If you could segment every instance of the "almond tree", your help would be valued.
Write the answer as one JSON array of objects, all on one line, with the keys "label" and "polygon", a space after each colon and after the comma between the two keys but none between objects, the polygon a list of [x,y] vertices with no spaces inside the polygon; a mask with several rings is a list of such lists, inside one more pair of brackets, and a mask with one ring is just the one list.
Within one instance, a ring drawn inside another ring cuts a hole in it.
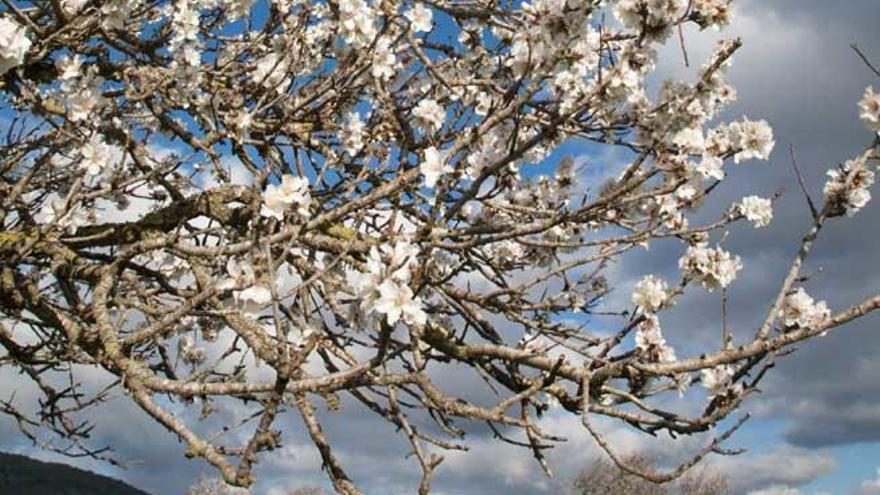
[{"label": "almond tree", "polygon": [[[4,0],[0,12],[3,135],[0,145],[0,309],[0,365],[21,371],[43,396],[37,405],[7,397],[2,407],[31,438],[69,455],[109,456],[87,442],[94,411],[116,390],[187,445],[187,456],[205,459],[231,485],[249,486],[254,463],[281,444],[280,417],[299,417],[338,493],[361,494],[325,434],[323,403],[359,408],[391,423],[408,442],[421,479],[417,492],[427,494],[444,451],[468,449],[464,425],[485,422],[501,440],[520,446],[549,472],[543,453],[559,441],[536,420],[553,402],[580,418],[585,430],[622,470],[658,482],[676,479],[710,452],[733,453],[721,447],[745,415],[680,466],[667,471],[629,465],[595,426],[597,417],[614,419],[650,434],[690,435],[708,431],[739,408],[780,354],[880,307],[880,294],[833,309],[804,292],[802,266],[823,226],[860,210],[869,200],[878,139],[830,172],[822,202],[806,196],[812,221],[760,326],[748,335],[722,330],[719,346],[678,356],[660,330],[664,314],[684,292],[711,291],[724,305],[726,289],[747,266],[724,248],[725,231],[735,222],[771,223],[773,198],[746,196],[709,224],[688,221],[728,174],[768,158],[775,143],[770,126],[756,117],[725,123],[716,116],[737,95],[723,76],[742,41],[724,38],[693,80],[650,83],[660,47],[684,27],[721,28],[730,21],[731,7],[725,0],[537,0],[519,3],[484,0],[259,0],[29,0]],[[614,283],[604,273],[613,262],[660,239],[680,243],[680,276],[673,281],[645,273],[627,311],[602,306]],[[607,163],[582,164],[553,152],[562,144],[573,143],[624,152],[627,162],[602,188],[583,180],[584,167],[609,172]],[[452,367],[468,370],[498,394],[491,402],[468,401],[436,379]],[[238,430],[248,437],[240,445],[204,427],[219,409],[239,415],[220,432]],[[880,98],[868,88],[859,110],[870,130],[880,131]],[[113,380],[94,394],[77,377],[95,367]],[[595,333],[584,323],[616,311],[614,331]],[[687,400],[704,400],[701,414],[689,415],[666,407]],[[46,444],[45,430],[60,438]]]}]

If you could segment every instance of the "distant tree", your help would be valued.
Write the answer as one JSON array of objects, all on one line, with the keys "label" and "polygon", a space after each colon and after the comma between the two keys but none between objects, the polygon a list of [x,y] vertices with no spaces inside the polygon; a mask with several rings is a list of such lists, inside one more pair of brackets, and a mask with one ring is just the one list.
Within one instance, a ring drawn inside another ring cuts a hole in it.
[{"label": "distant tree", "polygon": [[[250,495],[249,490],[229,486],[223,481],[219,479],[213,479],[200,475],[196,483],[186,491],[186,495]],[[288,495],[330,495],[330,492],[316,486],[308,485],[293,488],[286,492],[282,489],[281,493]]]},{"label": "distant tree", "polygon": [[207,477],[201,474],[195,484],[187,490],[186,495],[249,495],[249,490],[235,487],[229,485],[222,480]]},{"label": "distant tree", "polygon": [[680,495],[732,495],[732,490],[727,476],[704,465],[696,468],[690,471],[676,481]]},{"label": "distant tree", "polygon": [[288,495],[331,495],[331,493],[319,487],[313,486],[302,486],[304,487],[299,487],[288,493]]},{"label": "distant tree", "polygon": [[[590,465],[582,470],[572,484],[570,495],[617,495],[626,494],[649,495],[669,495],[668,486],[658,484],[626,472],[604,459],[595,459]],[[651,467],[646,458],[638,456],[626,458],[628,465],[638,469],[645,470]]]},{"label": "distant tree", "polygon": [[[568,495],[731,495],[727,477],[705,466],[692,470],[677,480],[660,484],[624,470],[607,459],[601,458],[595,460],[582,470],[572,483]],[[644,472],[651,472],[656,467],[650,459],[641,455],[633,455],[622,459],[628,467]]]}]

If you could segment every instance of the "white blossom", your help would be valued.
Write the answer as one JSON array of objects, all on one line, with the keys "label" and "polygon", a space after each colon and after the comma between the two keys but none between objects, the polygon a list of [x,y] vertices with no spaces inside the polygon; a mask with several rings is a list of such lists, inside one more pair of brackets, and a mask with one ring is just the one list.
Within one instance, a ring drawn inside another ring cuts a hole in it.
[{"label": "white blossom", "polygon": [[698,21],[702,27],[713,26],[724,26],[729,24],[731,16],[731,8],[727,0],[693,0],[692,5],[693,10],[698,16]]},{"label": "white blossom", "polygon": [[78,122],[83,122],[89,120],[96,108],[98,108],[103,100],[100,89],[96,87],[82,87],[67,95],[65,102],[67,109],[67,116],[71,121]]},{"label": "white blossom", "polygon": [[63,199],[57,198],[55,199],[46,201],[42,206],[40,212],[42,218],[39,223],[46,225],[52,224],[65,230],[69,233],[74,233],[79,227],[90,224],[85,209],[77,204],[68,207]]},{"label": "white blossom", "polygon": [[364,139],[366,134],[365,129],[365,124],[357,112],[352,112],[347,117],[343,128],[341,137],[345,152],[350,156],[354,156],[364,148]]},{"label": "white blossom", "polygon": [[770,199],[763,198],[752,195],[743,198],[740,203],[736,205],[736,210],[750,221],[756,228],[765,227],[772,221],[772,203]]},{"label": "white blossom", "polygon": [[82,77],[82,71],[83,59],[78,54],[71,57],[66,55],[59,58],[55,64],[59,71],[59,78],[63,81],[68,81]]},{"label": "white blossom", "polygon": [[685,254],[679,261],[679,265],[685,276],[699,281],[704,288],[711,291],[717,288],[726,288],[736,277],[738,272],[742,267],[742,262],[738,256],[733,256],[719,247],[710,248],[705,244],[697,244],[689,247]]},{"label": "white blossom", "polygon": [[260,310],[270,303],[272,299],[271,293],[269,289],[261,285],[255,285],[235,293],[235,301],[241,306],[244,311],[254,313]]},{"label": "white blossom", "polygon": [[724,179],[725,174],[722,168],[723,162],[721,158],[711,155],[704,155],[700,163],[694,169],[705,178],[709,179],[722,180]]},{"label": "white blossom", "polygon": [[61,4],[66,13],[70,14],[74,14],[80,11],[85,4],[86,4],[88,0],[62,0]]},{"label": "white blossom", "polygon": [[407,241],[403,240],[394,243],[371,248],[362,270],[354,268],[346,270],[346,283],[358,300],[357,306],[366,314],[374,312],[385,314],[388,319],[388,323],[392,325],[402,318],[409,324],[424,325],[424,313],[420,314],[421,302],[420,298],[413,298],[413,294],[408,285],[411,277],[410,272],[416,264],[419,247]]},{"label": "white blossom", "polygon": [[420,171],[425,179],[425,186],[430,187],[434,187],[443,175],[452,171],[451,165],[447,164],[445,155],[442,151],[438,151],[435,147],[431,146],[424,150],[424,159],[420,165]]},{"label": "white blossom", "polygon": [[206,357],[206,349],[196,346],[195,339],[190,335],[184,335],[178,342],[178,352],[180,357],[185,363],[194,365],[202,363]]},{"label": "white blossom", "polygon": [[256,314],[272,301],[271,291],[263,284],[258,281],[254,268],[249,262],[240,262],[233,258],[229,258],[226,264],[226,269],[228,277],[217,285],[217,290],[232,290],[232,302],[234,307],[248,313]]},{"label": "white blossom", "polygon": [[402,282],[408,282],[410,279],[410,268],[415,264],[419,251],[418,246],[404,240],[396,243],[389,251],[387,247],[384,249],[388,252],[390,259],[389,266],[393,271],[390,277]]},{"label": "white blossom", "polygon": [[668,345],[662,333],[658,317],[650,313],[644,315],[642,320],[636,328],[635,339],[636,347],[651,359],[658,362],[674,362],[676,359],[675,349]]},{"label": "white blossom", "polygon": [[250,72],[250,77],[253,82],[261,85],[279,92],[283,91],[289,83],[290,79],[290,68],[289,61],[280,53],[276,51],[272,51],[257,60],[254,70]]},{"label": "white blossom", "polygon": [[350,269],[346,270],[346,279],[348,286],[353,292],[356,297],[360,298],[365,307],[369,307],[374,293],[377,289],[383,278],[384,266],[378,247],[374,246],[371,249],[365,265],[366,270],[362,271],[355,269]]},{"label": "white blossom", "polygon": [[339,25],[340,33],[347,43],[356,48],[362,48],[370,45],[373,41],[377,34],[376,19],[376,14],[370,6],[363,0],[343,0],[339,2]]},{"label": "white blossom", "polygon": [[446,117],[446,113],[442,106],[437,103],[437,101],[429,98],[423,98],[413,110],[413,115],[421,122],[432,132],[436,132],[442,127]]},{"label": "white blossom", "polygon": [[836,213],[844,212],[849,216],[853,215],[866,205],[872,198],[869,188],[873,185],[875,178],[875,173],[867,168],[867,156],[862,155],[856,158],[846,161],[841,167],[827,171],[829,178],[824,187],[824,196],[832,210]]},{"label": "white blossom", "polygon": [[637,283],[632,295],[632,302],[644,312],[651,313],[659,309],[664,305],[668,298],[666,281],[654,275],[647,275]]},{"label": "white blossom", "polygon": [[378,286],[379,296],[372,308],[377,312],[385,314],[389,325],[394,325],[401,319],[410,325],[423,326],[426,322],[426,315],[422,308],[421,298],[414,296],[412,291],[407,284],[389,279]]},{"label": "white blossom", "polygon": [[825,301],[816,301],[805,292],[803,288],[798,288],[795,292],[787,296],[779,312],[779,316],[786,327],[811,327],[821,323],[830,317],[830,311]]},{"label": "white blossom", "polygon": [[525,256],[525,251],[520,243],[507,239],[503,240],[503,241],[492,244],[489,249],[492,260],[496,263],[507,265],[519,262]]},{"label": "white blossom", "polygon": [[80,148],[80,158],[79,167],[84,170],[91,176],[99,175],[109,167],[112,157],[112,148],[105,141],[103,135],[99,134],[95,134]]},{"label": "white blossom", "polygon": [[705,148],[705,139],[702,130],[697,128],[687,128],[678,132],[673,139],[673,143],[684,153],[702,153]]},{"label": "white blossom", "polygon": [[407,11],[404,15],[410,22],[413,30],[416,32],[427,32],[431,31],[433,27],[432,20],[432,11],[423,4],[419,2],[411,9]]},{"label": "white blossom", "polygon": [[253,115],[249,112],[245,110],[239,110],[232,119],[232,125],[236,138],[240,140],[246,139],[249,130],[253,122]]},{"label": "white blossom", "polygon": [[880,94],[875,93],[873,87],[869,85],[866,89],[863,96],[858,105],[860,118],[871,131],[880,132]]},{"label": "white blossom", "polygon": [[701,382],[703,387],[707,389],[710,399],[723,394],[730,388],[734,374],[733,368],[728,365],[721,365],[713,368],[709,368],[701,370]]},{"label": "white blossom", "polygon": [[386,37],[382,37],[376,44],[373,53],[373,59],[371,73],[375,79],[386,81],[392,79],[395,74],[397,64],[397,60],[391,45],[391,41]]},{"label": "white blossom", "polygon": [[493,98],[489,93],[485,92],[480,92],[477,96],[475,100],[474,113],[479,116],[487,116],[493,104]]},{"label": "white blossom", "polygon": [[22,64],[26,54],[32,44],[26,33],[26,29],[8,16],[0,17],[0,76],[11,69]]},{"label": "white blossom", "polygon": [[311,201],[308,182],[306,178],[284,174],[280,184],[269,184],[263,193],[263,204],[260,212],[262,216],[275,218],[282,221],[285,213],[294,205],[297,214],[306,218],[310,215],[309,208]]},{"label": "white blossom", "polygon": [[743,121],[734,123],[730,125],[731,137],[734,147],[739,149],[734,158],[737,163],[745,160],[754,159],[759,159],[764,160],[768,159],[775,145],[772,129],[765,120],[755,121],[744,119]]},{"label": "white blossom", "polygon": [[652,36],[659,39],[664,39],[668,34],[668,27],[680,14],[684,6],[680,0],[619,0],[616,4],[615,14],[624,26],[633,29],[637,29],[644,25],[650,28]]}]

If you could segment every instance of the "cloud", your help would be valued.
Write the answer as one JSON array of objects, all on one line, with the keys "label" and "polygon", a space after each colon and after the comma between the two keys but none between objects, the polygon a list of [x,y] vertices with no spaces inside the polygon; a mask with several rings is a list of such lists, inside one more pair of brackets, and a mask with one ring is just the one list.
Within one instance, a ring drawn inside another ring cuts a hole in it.
[{"label": "cloud", "polygon": [[880,495],[880,471],[878,471],[877,477],[873,479],[865,480],[860,484],[854,495]]},{"label": "cloud", "polygon": [[727,476],[735,493],[757,493],[765,494],[759,490],[778,489],[782,487],[799,487],[833,471],[837,465],[833,455],[827,452],[809,450],[782,444],[766,452],[742,455],[730,458],[717,458],[710,464]]}]

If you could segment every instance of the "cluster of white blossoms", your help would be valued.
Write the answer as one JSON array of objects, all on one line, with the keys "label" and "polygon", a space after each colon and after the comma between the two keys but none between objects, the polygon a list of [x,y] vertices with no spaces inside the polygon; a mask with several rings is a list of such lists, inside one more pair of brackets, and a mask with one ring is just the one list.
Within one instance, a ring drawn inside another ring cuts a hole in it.
[{"label": "cluster of white blossoms", "polygon": [[413,110],[413,114],[423,127],[430,133],[436,132],[442,127],[446,117],[446,113],[442,106],[434,99],[424,98],[417,105]]},{"label": "cluster of white blossoms", "polygon": [[262,195],[263,201],[260,214],[265,217],[275,218],[282,222],[286,212],[290,211],[292,207],[297,214],[303,217],[309,217],[310,213],[311,197],[308,179],[302,177],[289,175],[283,175],[280,184],[268,184]]},{"label": "cluster of white blossoms", "polygon": [[672,24],[683,11],[685,4],[680,0],[619,0],[616,6],[615,15],[622,24],[628,28],[637,29],[642,26],[647,26],[653,34],[660,30],[662,34],[654,34],[662,39],[669,35],[668,31]]},{"label": "cluster of white blossoms", "polygon": [[726,394],[731,387],[734,374],[734,369],[729,365],[721,365],[716,367],[701,370],[701,382],[703,387],[707,389],[710,398]]},{"label": "cluster of white blossoms", "polygon": [[110,166],[114,151],[112,147],[106,143],[103,135],[96,133],[80,148],[80,158],[79,167],[85,171],[87,175],[92,176],[100,175]]},{"label": "cluster of white blossoms", "polygon": [[654,275],[647,275],[637,283],[632,295],[632,302],[642,311],[646,313],[652,313],[660,309],[668,299],[667,288],[666,282],[662,279]]},{"label": "cluster of white blossoms", "polygon": [[284,55],[283,46],[268,53],[259,59],[250,75],[252,81],[265,87],[270,88],[277,92],[282,92],[290,82],[291,63]]},{"label": "cluster of white blossoms", "polygon": [[826,201],[834,214],[842,214],[853,215],[866,205],[871,199],[869,188],[873,185],[875,178],[874,172],[868,169],[868,156],[864,154],[853,159],[847,160],[841,167],[827,171],[829,178],[824,187],[824,193]]},{"label": "cluster of white blossoms", "polygon": [[199,2],[191,0],[185,0],[175,3],[171,18],[174,29],[169,45],[169,50],[179,57],[175,62],[176,75],[186,77],[198,74],[198,70],[201,60],[201,44],[199,40],[200,19],[199,14]]},{"label": "cluster of white blossoms", "polygon": [[748,220],[753,223],[755,228],[759,228],[764,227],[770,224],[773,215],[772,206],[772,200],[752,195],[743,198],[735,207],[736,211],[744,216]]},{"label": "cluster of white blossoms", "polygon": [[811,327],[821,323],[830,317],[830,311],[825,301],[816,301],[805,292],[803,288],[799,288],[794,292],[786,297],[778,315],[782,320],[785,327],[798,327],[802,328]]},{"label": "cluster of white blossoms", "polygon": [[83,69],[84,59],[77,54],[72,57],[63,56],[58,59],[55,64],[60,73],[59,75],[62,100],[65,107],[67,118],[75,122],[88,122],[100,108],[108,102],[102,93],[102,87],[106,81],[98,75],[97,66],[90,64],[84,73]]},{"label": "cluster of white blossoms", "polygon": [[705,140],[702,129],[690,127],[681,130],[673,137],[673,142],[679,149],[683,153],[702,153],[705,149]]},{"label": "cluster of white blossoms", "polygon": [[31,46],[31,42],[27,35],[25,28],[7,16],[2,16],[0,19],[0,76],[11,69],[22,64],[26,54]]},{"label": "cluster of white blossoms", "polygon": [[352,48],[362,48],[370,46],[377,34],[377,13],[363,0],[344,0],[339,2],[339,33]]},{"label": "cluster of white blossoms", "polygon": [[637,348],[644,353],[649,360],[660,362],[674,362],[676,359],[676,353],[673,347],[669,346],[662,334],[658,317],[654,314],[649,313],[644,315],[642,320],[637,327],[635,337],[635,343]]},{"label": "cluster of white blossoms", "polygon": [[730,124],[729,129],[729,137],[734,148],[740,150],[733,156],[736,163],[751,159],[767,160],[769,157],[775,145],[774,137],[771,126],[764,120],[756,121],[752,121],[748,119]]},{"label": "cluster of white blossoms", "polygon": [[692,0],[692,6],[693,12],[698,16],[697,21],[702,27],[711,26],[716,26],[718,27],[728,25],[731,19],[731,8],[729,0]]},{"label": "cluster of white blossoms", "polygon": [[409,285],[411,278],[411,269],[417,265],[418,247],[406,241],[399,241],[392,246],[386,245],[379,247],[373,246],[365,263],[363,271],[354,268],[346,270],[346,281],[360,303],[352,307],[359,309],[365,314],[378,313],[383,315],[389,325],[394,325],[401,320],[412,326],[421,327],[426,323],[427,319],[421,298],[415,295]]},{"label": "cluster of white blossoms", "polygon": [[694,168],[695,171],[699,173],[702,177],[706,179],[723,180],[725,176],[723,169],[723,160],[719,157],[708,154],[705,154],[702,159]]},{"label": "cluster of white blossoms", "polygon": [[226,265],[227,277],[217,285],[217,290],[232,290],[232,300],[234,307],[249,313],[257,313],[272,301],[272,295],[269,288],[258,280],[252,265],[248,261],[240,262],[233,258],[229,258]]},{"label": "cluster of white blossoms", "polygon": [[689,224],[682,210],[691,207],[698,196],[697,190],[691,184],[685,184],[677,189],[674,193],[661,195],[655,198],[652,198],[646,206],[649,209],[653,207],[659,217],[663,220],[666,227],[672,230],[686,229]]},{"label": "cluster of white blossoms", "polygon": [[686,277],[698,280],[705,289],[712,291],[718,288],[725,288],[735,280],[738,272],[742,267],[740,256],[734,256],[719,247],[711,248],[705,243],[700,243],[689,247],[684,256],[679,259],[679,266]]},{"label": "cluster of white blossoms", "polygon": [[374,78],[381,81],[386,81],[393,78],[398,67],[398,63],[391,40],[387,37],[381,37],[376,43],[372,53],[372,62],[371,73]]},{"label": "cluster of white blossoms", "polygon": [[501,266],[511,266],[522,262],[525,255],[525,250],[521,244],[513,240],[507,239],[490,244],[485,250],[488,257],[495,263]]},{"label": "cluster of white blossoms", "polygon": [[874,132],[880,133],[880,94],[875,93],[873,87],[869,85],[866,89],[862,98],[859,103],[859,115],[861,119],[870,130]]},{"label": "cluster of white blossoms", "polygon": [[146,263],[170,279],[177,279],[187,274],[191,267],[185,260],[171,253],[159,250],[151,251],[148,255],[144,256]]},{"label": "cluster of white blossoms", "polygon": [[404,15],[410,22],[412,29],[416,32],[427,32],[431,31],[433,27],[432,20],[432,11],[421,3],[417,3],[413,8],[407,11]]},{"label": "cluster of white blossoms", "polygon": [[[137,10],[144,4],[143,0],[104,0],[100,6],[101,22],[103,27],[107,29],[126,29],[126,22],[130,21],[132,12]],[[75,0],[79,2],[86,3],[82,0]]]},{"label": "cluster of white blossoms", "polygon": [[61,5],[65,12],[69,15],[77,13],[86,4],[88,0],[62,0]]},{"label": "cluster of white blossoms", "polygon": [[654,275],[647,275],[636,284],[632,296],[632,302],[636,305],[639,312],[643,313],[642,320],[638,325],[636,329],[635,339],[636,347],[648,356],[648,358],[659,362],[675,362],[676,356],[674,349],[668,345],[663,337],[659,320],[655,313],[665,305],[669,299],[668,287],[664,280]]},{"label": "cluster of white blossoms", "polygon": [[366,136],[365,127],[365,123],[361,118],[359,113],[355,112],[350,112],[347,117],[341,133],[341,140],[344,151],[350,156],[355,156],[364,148],[365,144],[364,140]]},{"label": "cluster of white blossoms", "polygon": [[77,228],[90,224],[89,212],[84,208],[77,204],[68,206],[62,198],[56,198],[51,200],[47,200],[42,206],[40,212],[42,218],[40,223],[44,225],[53,225],[71,233],[75,232]]},{"label": "cluster of white blossoms", "polygon": [[425,179],[425,186],[430,187],[434,187],[442,176],[453,171],[453,167],[447,163],[445,153],[437,149],[433,145],[424,150],[424,158],[420,165],[420,171]]}]

